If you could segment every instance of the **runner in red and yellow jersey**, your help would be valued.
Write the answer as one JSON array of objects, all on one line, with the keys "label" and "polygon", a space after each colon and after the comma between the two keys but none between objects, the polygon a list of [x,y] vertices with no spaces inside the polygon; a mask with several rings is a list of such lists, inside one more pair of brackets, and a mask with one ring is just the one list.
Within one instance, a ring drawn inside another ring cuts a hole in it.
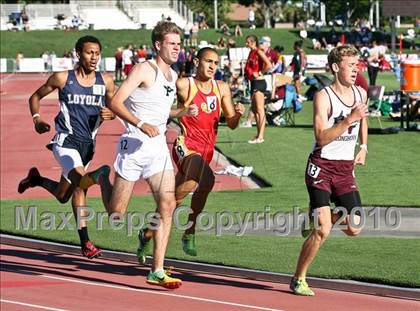
[{"label": "runner in red and yellow jersey", "polygon": [[192,256],[197,256],[195,241],[195,226],[197,217],[204,208],[208,196],[214,185],[215,177],[209,165],[212,159],[216,140],[219,120],[221,111],[223,111],[228,127],[235,130],[244,111],[243,104],[232,105],[230,86],[222,81],[213,80],[219,61],[217,52],[211,48],[203,48],[198,53],[195,62],[197,69],[197,74],[195,78],[185,78],[177,80],[178,100],[180,106],[187,107],[195,104],[198,109],[198,117],[180,117],[181,133],[174,144],[173,157],[179,168],[176,178],[176,196],[177,204],[180,204],[187,194],[194,190],[191,202],[192,213],[188,214],[190,227],[186,229],[182,239],[183,251]]},{"label": "runner in red and yellow jersey", "polygon": [[173,152],[173,156],[174,160],[177,164],[179,169],[182,170],[181,160],[192,154],[199,154],[204,161],[209,164],[211,162],[214,150],[221,111],[220,102],[221,104],[221,92],[218,84],[216,80],[210,79],[209,92],[204,91],[198,87],[199,82],[192,77],[187,79],[188,95],[187,100],[183,103],[184,107],[195,105],[198,111],[198,117],[189,117],[187,116],[179,118],[181,129],[181,133],[178,137],[174,145]]},{"label": "runner in red and yellow jersey", "polygon": [[[213,187],[215,179],[213,172],[209,165],[212,159],[221,111],[223,111],[228,127],[232,129],[236,128],[244,111],[243,104],[232,105],[230,87],[224,81],[215,81],[213,77],[218,66],[219,60],[217,52],[213,48],[206,47],[198,51],[194,63],[197,68],[197,75],[193,78],[182,78],[177,80],[178,103],[179,109],[195,105],[198,112],[197,116],[183,117],[179,118],[181,126],[181,132],[174,144],[173,153],[174,160],[179,168],[176,177],[176,200],[178,206],[189,192],[194,191],[191,202],[191,212],[189,216],[189,224],[182,238],[183,250],[192,257],[197,255],[195,243],[195,227],[197,217],[204,208],[208,195]],[[153,235],[153,231],[147,229],[142,231],[141,240],[138,256],[143,258],[147,250],[148,241]]]}]

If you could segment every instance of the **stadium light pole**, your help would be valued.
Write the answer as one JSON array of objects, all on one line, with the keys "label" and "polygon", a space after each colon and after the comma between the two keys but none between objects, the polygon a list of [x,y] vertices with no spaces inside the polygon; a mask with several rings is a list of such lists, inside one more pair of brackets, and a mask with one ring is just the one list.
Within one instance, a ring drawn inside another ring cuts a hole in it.
[{"label": "stadium light pole", "polygon": [[214,0],[214,26],[217,31],[218,27],[218,12],[217,8],[218,2],[217,0]]}]

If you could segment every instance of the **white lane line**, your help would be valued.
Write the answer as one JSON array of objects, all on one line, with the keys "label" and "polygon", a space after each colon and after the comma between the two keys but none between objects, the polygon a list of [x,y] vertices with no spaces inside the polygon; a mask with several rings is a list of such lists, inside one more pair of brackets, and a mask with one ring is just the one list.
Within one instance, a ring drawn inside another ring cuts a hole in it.
[{"label": "white lane line", "polygon": [[84,284],[89,285],[105,287],[124,290],[140,292],[149,294],[153,294],[166,296],[194,300],[205,302],[234,306],[252,309],[270,311],[285,311],[280,309],[275,309],[243,304],[217,300],[203,298],[191,296],[174,294],[166,292],[161,292],[150,290],[138,289],[127,287],[115,285],[84,281],[73,279],[52,276],[46,275],[42,275],[42,277],[53,279],[61,280],[71,282]]},{"label": "white lane line", "polygon": [[10,80],[11,78],[14,74],[15,73],[12,73],[8,74],[4,76],[0,79],[0,85],[2,85]]},{"label": "white lane line", "polygon": [[55,308],[38,305],[26,303],[21,302],[17,301],[8,300],[4,299],[0,299],[0,302],[5,303],[15,304],[29,307],[42,309],[46,310],[63,311],[69,311],[65,309],[63,309]]}]

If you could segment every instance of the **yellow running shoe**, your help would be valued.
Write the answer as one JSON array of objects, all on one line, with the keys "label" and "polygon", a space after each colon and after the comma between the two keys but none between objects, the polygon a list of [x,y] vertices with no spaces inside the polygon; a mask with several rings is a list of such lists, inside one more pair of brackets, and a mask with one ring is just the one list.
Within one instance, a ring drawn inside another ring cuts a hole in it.
[{"label": "yellow running shoe", "polygon": [[164,270],[158,270],[154,272],[151,271],[148,275],[146,281],[148,284],[160,286],[170,289],[174,289],[178,288],[182,285],[182,281],[180,279],[174,278],[171,277],[166,274]]},{"label": "yellow running shoe", "polygon": [[293,278],[291,281],[290,285],[290,289],[292,290],[294,294],[304,296],[314,296],[315,294],[309,287],[305,279],[301,279]]}]

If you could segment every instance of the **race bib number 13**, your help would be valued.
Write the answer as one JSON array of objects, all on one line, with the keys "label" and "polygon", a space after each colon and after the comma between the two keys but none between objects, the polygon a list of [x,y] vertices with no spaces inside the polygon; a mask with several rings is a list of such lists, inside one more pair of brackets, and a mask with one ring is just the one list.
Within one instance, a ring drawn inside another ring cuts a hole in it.
[{"label": "race bib number 13", "polygon": [[322,169],[312,163],[309,163],[307,171],[308,176],[312,177],[313,178],[317,178],[321,170]]}]

